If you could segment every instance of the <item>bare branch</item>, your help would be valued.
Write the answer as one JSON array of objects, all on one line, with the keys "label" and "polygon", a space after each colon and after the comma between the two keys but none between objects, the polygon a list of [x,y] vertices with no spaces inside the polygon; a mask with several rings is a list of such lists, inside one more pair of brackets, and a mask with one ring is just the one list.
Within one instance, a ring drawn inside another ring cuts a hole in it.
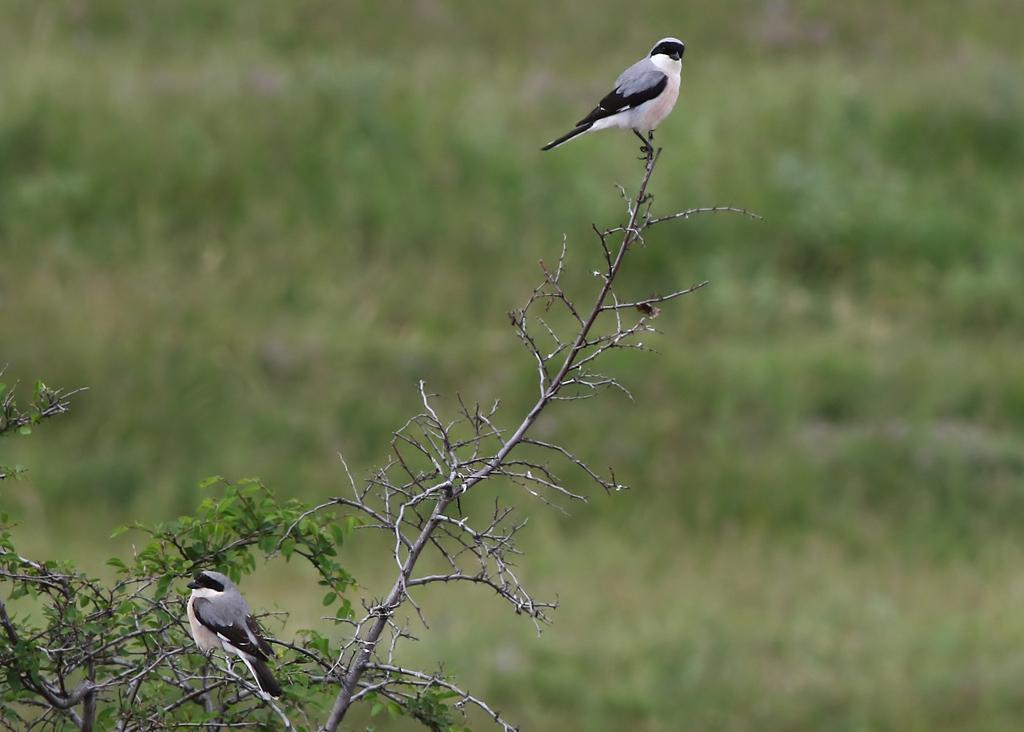
[{"label": "bare branch", "polygon": [[712,207],[699,207],[689,209],[668,215],[649,219],[646,225],[649,227],[667,221],[679,219],[685,220],[697,215],[709,213],[720,213],[727,212],[740,214],[756,220],[763,220],[763,217],[746,209],[730,206],[716,206]]}]

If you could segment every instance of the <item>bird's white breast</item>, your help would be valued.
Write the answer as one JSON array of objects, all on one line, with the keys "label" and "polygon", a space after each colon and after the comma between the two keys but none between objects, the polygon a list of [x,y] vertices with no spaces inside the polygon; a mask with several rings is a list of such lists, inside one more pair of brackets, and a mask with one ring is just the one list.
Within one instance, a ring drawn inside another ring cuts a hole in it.
[{"label": "bird's white breast", "polygon": [[197,593],[193,592],[188,601],[187,606],[187,615],[189,622],[192,635],[198,647],[204,652],[215,649],[223,649],[223,643],[219,636],[208,629],[199,622],[195,615],[193,607],[193,603]]},{"label": "bird's white breast", "polygon": [[642,130],[653,130],[665,119],[672,110],[678,98],[680,86],[680,77],[678,73],[674,74],[669,73],[665,90],[656,98],[647,102],[637,109],[638,117],[636,127]]}]

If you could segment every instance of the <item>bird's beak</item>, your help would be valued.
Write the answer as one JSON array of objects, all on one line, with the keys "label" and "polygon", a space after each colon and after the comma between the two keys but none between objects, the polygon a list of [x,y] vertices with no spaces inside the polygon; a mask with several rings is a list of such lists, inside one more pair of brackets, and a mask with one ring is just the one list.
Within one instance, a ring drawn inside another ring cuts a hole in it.
[{"label": "bird's beak", "polygon": [[200,587],[200,585],[197,581],[193,580],[187,584],[187,587],[191,589],[195,589]]}]

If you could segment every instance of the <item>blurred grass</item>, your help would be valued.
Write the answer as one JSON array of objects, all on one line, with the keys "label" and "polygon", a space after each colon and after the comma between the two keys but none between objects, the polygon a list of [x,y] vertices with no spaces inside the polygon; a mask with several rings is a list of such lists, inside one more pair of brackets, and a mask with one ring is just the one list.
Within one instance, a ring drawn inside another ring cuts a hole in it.
[{"label": "blurred grass", "polygon": [[[89,388],[70,417],[4,446],[5,461],[30,465],[29,479],[4,488],[1,500],[23,520],[22,547],[100,567],[116,523],[189,511],[206,474],[259,475],[280,491],[315,499],[343,488],[336,449],[364,473],[381,457],[390,431],[414,410],[418,378],[442,394],[486,401],[502,396],[510,423],[533,394],[532,373],[503,317],[532,287],[538,258],[553,258],[563,231],[569,236],[578,291],[589,286],[590,222],[617,223],[621,205],[612,183],[636,184],[634,143],[608,132],[541,156],[537,148],[585,111],[607,82],[660,35],[681,35],[689,44],[680,106],[658,133],[666,149],[655,179],[656,211],[729,202],[764,213],[764,224],[718,216],[664,227],[631,262],[627,283],[641,294],[709,278],[713,285],[663,313],[657,356],[628,355],[613,364],[638,397],[635,405],[613,395],[550,415],[537,427],[614,466],[635,492],[596,499],[568,523],[528,505],[535,524],[523,572],[565,604],[539,641],[484,595],[457,596],[473,622],[436,597],[435,625],[409,653],[420,662],[441,659],[531,729],[1012,729],[1019,718],[1021,521],[1024,516],[1024,301],[1019,288],[1024,271],[1024,92],[1017,30],[1024,13],[1013,0],[836,4],[817,2],[633,3],[625,29],[620,8],[583,3],[484,3],[70,2],[0,3],[0,341],[11,376]],[[381,566],[357,544],[351,561],[370,588]],[[274,603],[269,578],[251,591]]]}]

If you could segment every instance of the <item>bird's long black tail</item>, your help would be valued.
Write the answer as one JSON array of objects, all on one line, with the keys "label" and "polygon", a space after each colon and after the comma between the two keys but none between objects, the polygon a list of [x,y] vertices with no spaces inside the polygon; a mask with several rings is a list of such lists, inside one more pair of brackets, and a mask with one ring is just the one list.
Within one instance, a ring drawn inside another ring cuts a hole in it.
[{"label": "bird's long black tail", "polygon": [[542,151],[546,151],[559,146],[579,135],[589,130],[592,126],[594,122],[588,122],[579,125],[569,132],[562,136],[550,142],[542,148]]},{"label": "bird's long black tail", "polygon": [[276,698],[281,696],[282,690],[279,684],[264,661],[256,657],[250,658],[243,658],[253,675],[257,683],[261,690],[272,697]]}]

